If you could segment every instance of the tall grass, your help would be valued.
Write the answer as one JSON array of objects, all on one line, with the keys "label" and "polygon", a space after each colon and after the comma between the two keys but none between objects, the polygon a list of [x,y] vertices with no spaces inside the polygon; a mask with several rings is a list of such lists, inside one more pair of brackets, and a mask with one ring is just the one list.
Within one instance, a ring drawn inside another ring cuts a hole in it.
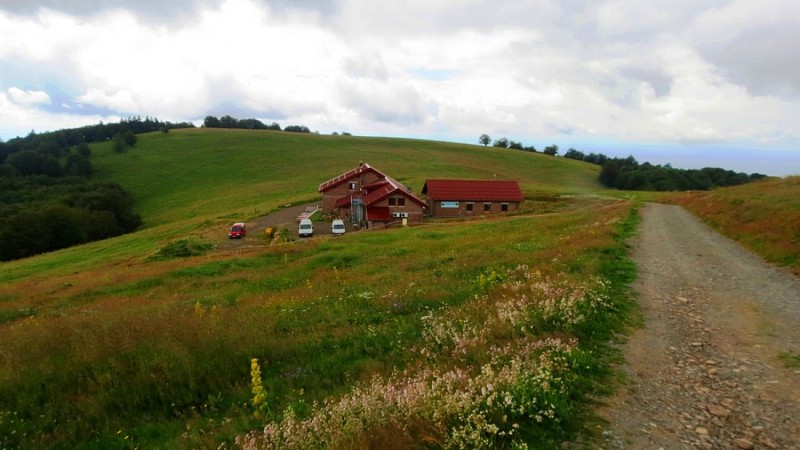
[{"label": "tall grass", "polygon": [[800,176],[778,179],[768,179],[740,186],[716,189],[708,192],[692,192],[673,197],[670,201],[684,206],[714,228],[743,244],[767,260],[790,269],[796,274],[800,276]]},{"label": "tall grass", "polygon": [[[280,421],[289,410],[299,422],[318,413],[317,405],[334,404],[360,386],[402,384],[401,373],[457,374],[460,366],[444,353],[421,353],[432,337],[429,319],[443,320],[477,308],[490,311],[492,303],[514,279],[514,268],[527,265],[545,279],[575,281],[588,293],[604,283],[593,282],[613,258],[613,231],[625,213],[625,205],[596,199],[582,202],[557,198],[557,193],[591,194],[599,191],[596,166],[524,152],[415,140],[304,135],[238,130],[177,130],[171,133],[142,135],[135,149],[116,154],[107,143],[92,147],[97,179],[117,181],[133,194],[147,226],[137,233],[0,265],[0,448],[122,448],[151,447],[204,448],[233,445],[235,437]],[[368,161],[418,191],[426,178],[514,178],[532,200],[523,215],[498,219],[435,224],[417,228],[351,234],[335,240],[324,238],[228,251],[213,250],[225,237],[224,228],[232,219],[248,220],[285,205],[315,199],[317,185],[362,161]],[[583,348],[582,334],[595,335],[599,328],[587,325],[563,332],[545,331],[562,340],[554,347],[541,347],[539,331],[528,333],[530,356]],[[476,350],[481,347],[513,345],[503,330],[469,350],[471,379],[480,375],[479,367],[500,371],[509,360],[494,361]],[[252,360],[258,359],[264,399],[261,418],[254,415]],[[569,426],[558,425],[535,439],[543,442],[572,433]],[[383,423],[371,428],[378,445],[393,432],[392,425]],[[413,425],[434,432],[424,417]],[[525,213],[565,211],[536,218]],[[364,436],[350,435],[357,446]],[[484,320],[467,314],[463,320]]]},{"label": "tall grass", "polygon": [[[480,315],[498,305],[524,277],[515,268],[527,265],[538,280],[555,280],[552,286],[573,289],[576,301],[590,291],[605,299],[606,282],[597,277],[609,263],[614,231],[627,208],[621,203],[544,217],[517,217],[482,222],[441,224],[416,228],[352,234],[336,239],[318,239],[244,251],[236,255],[219,252],[181,260],[153,261],[145,258],[60,276],[51,283],[31,284],[23,280],[4,285],[4,306],[35,312],[11,317],[0,325],[0,446],[52,448],[77,445],[102,448],[165,447],[213,447],[232,444],[234,437],[264,425],[252,413],[251,360],[259,359],[269,423],[280,423],[288,410],[298,421],[315,416],[320,405],[346,398],[355,386],[399,386],[401,373],[436,374],[452,380],[452,389],[488,370],[503,374],[514,360],[512,353],[495,361],[485,350],[524,347],[530,356],[565,354],[566,361],[585,359],[583,336],[598,332],[594,325],[572,326],[576,316],[531,318],[524,331],[517,325],[485,325],[493,318]],[[553,443],[575,431],[574,401],[585,394],[565,386],[563,425],[551,422],[541,431],[534,415],[517,417],[524,440]],[[436,324],[453,323],[463,317],[463,331],[485,328],[461,354],[453,345],[458,334],[446,335],[439,352],[422,353],[436,337]],[[413,420],[415,429],[429,430],[438,442],[450,442],[457,437],[446,435],[423,415]],[[391,436],[392,423],[378,423],[374,436]],[[538,341],[549,336],[561,343],[549,348]],[[349,438],[359,445],[366,437],[357,433]],[[512,304],[502,314],[516,314]],[[555,373],[563,364],[554,360]],[[614,307],[603,314],[618,314]],[[462,427],[464,437],[473,431]],[[565,319],[571,328],[560,328]]]}]

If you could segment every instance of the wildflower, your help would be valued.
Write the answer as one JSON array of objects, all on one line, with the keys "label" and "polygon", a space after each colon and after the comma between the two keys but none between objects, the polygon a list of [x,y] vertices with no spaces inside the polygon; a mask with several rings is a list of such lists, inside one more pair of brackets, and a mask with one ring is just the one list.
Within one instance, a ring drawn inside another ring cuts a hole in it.
[{"label": "wildflower", "polygon": [[262,382],[260,367],[257,358],[251,358],[251,367],[252,399],[252,406],[256,417],[260,417],[267,409],[266,398],[266,394]]}]

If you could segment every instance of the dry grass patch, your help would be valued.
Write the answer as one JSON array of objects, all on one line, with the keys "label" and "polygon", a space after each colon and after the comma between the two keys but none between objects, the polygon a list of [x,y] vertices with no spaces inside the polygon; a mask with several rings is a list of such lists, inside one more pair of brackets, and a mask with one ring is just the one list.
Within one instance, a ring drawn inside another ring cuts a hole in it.
[{"label": "dry grass patch", "polygon": [[707,223],[730,237],[740,242],[769,261],[788,268],[800,276],[800,176],[778,179],[769,179],[734,187],[717,189],[709,192],[693,192],[673,197],[671,201],[687,208]]}]

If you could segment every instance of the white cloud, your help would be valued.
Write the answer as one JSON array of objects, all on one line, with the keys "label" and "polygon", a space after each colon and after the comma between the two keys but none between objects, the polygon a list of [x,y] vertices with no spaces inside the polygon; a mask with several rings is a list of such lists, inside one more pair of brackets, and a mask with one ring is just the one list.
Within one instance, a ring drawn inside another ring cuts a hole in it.
[{"label": "white cloud", "polygon": [[195,120],[209,114],[232,114],[307,125],[313,129],[348,130],[356,133],[462,137],[467,143],[484,131],[518,140],[541,139],[556,143],[559,137],[649,142],[714,142],[791,147],[800,142],[800,132],[795,119],[800,113],[800,62],[794,52],[800,36],[800,15],[792,0],[712,0],[705,2],[677,0],[668,7],[650,2],[615,0],[587,3],[576,0],[532,0],[499,3],[490,0],[377,2],[364,0],[289,1],[283,0],[183,0],[154,15],[154,0],[104,2],[102,9],[93,1],[62,2],[47,0],[32,3],[0,0],[0,94],[0,123],[18,123],[21,133],[44,125],[20,123],[12,114],[48,123],[71,123],[82,112],[95,120],[98,115],[150,115],[166,120]]},{"label": "white cloud", "polygon": [[49,112],[13,101],[10,93],[0,91],[0,136],[11,138],[28,134],[32,130],[39,132],[64,128],[78,127],[102,121],[108,122],[121,120],[119,116],[94,114],[88,115],[81,115]]},{"label": "white cloud", "polygon": [[11,101],[18,105],[25,106],[32,106],[51,103],[51,98],[45,91],[25,91],[16,87],[10,87],[7,91]]},{"label": "white cloud", "polygon": [[81,104],[90,105],[97,107],[102,107],[118,111],[128,112],[137,110],[136,104],[130,91],[126,90],[116,92],[110,95],[100,89],[90,88],[85,94],[77,98],[77,102]]}]

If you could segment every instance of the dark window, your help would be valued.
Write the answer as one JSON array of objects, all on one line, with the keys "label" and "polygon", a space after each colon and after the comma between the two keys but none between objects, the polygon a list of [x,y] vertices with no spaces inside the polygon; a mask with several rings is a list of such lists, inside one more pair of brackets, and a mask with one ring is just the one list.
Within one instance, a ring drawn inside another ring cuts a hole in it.
[{"label": "dark window", "polygon": [[397,204],[397,199],[393,197],[390,197],[389,200],[389,206],[396,206]]},{"label": "dark window", "polygon": [[491,203],[484,203],[483,206],[483,210],[484,212],[488,212],[491,211]]},{"label": "dark window", "polygon": [[357,183],[353,182],[349,184],[349,189],[352,190],[356,190],[357,188]]},{"label": "dark window", "polygon": [[501,211],[506,212],[508,211],[508,205],[507,203],[503,203],[502,205],[501,203]]},{"label": "dark window", "polygon": [[400,197],[398,198],[397,199],[397,205],[400,206],[405,206],[405,199],[404,197]]},{"label": "dark window", "polygon": [[466,203],[466,211],[468,212],[472,212],[473,210],[473,203]]}]

